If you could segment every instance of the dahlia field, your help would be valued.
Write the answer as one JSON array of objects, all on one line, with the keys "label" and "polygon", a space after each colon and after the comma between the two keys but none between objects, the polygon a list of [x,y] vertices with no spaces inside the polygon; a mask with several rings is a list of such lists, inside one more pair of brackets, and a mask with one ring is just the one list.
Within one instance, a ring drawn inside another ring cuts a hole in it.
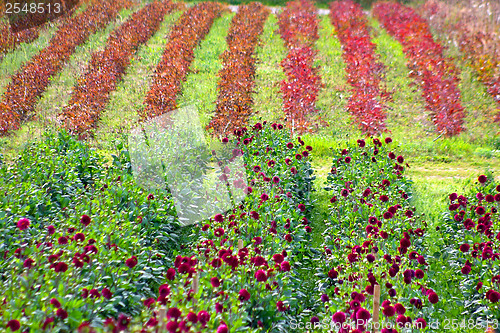
[{"label": "dahlia field", "polygon": [[[39,10],[64,6],[60,14],[30,12],[29,6],[0,3],[0,332],[220,332],[333,332],[337,333],[498,332],[500,317],[500,134],[498,39],[500,7],[481,0],[467,1],[335,1],[201,2],[121,0],[44,1]],[[25,15],[16,21],[12,11]]]}]

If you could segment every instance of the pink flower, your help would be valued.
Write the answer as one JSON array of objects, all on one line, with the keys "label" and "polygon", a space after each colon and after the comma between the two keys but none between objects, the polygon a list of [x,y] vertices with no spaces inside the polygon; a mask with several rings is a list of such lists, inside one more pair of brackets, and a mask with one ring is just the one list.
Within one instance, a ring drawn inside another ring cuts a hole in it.
[{"label": "pink flower", "polygon": [[132,256],[132,257],[127,259],[125,263],[129,268],[133,268],[137,265],[138,261],[138,260],[136,256]]},{"label": "pink flower", "polygon": [[213,277],[209,280],[211,281],[211,285],[215,288],[220,286],[220,281],[217,277]]},{"label": "pink flower", "polygon": [[251,296],[249,292],[245,289],[241,289],[239,292],[239,300],[242,301],[247,301],[249,300]]},{"label": "pink flower", "polygon": [[283,261],[280,266],[282,271],[290,271],[290,269],[291,267],[289,262],[287,261]]},{"label": "pink flower", "polygon": [[8,322],[6,326],[12,331],[16,331],[20,329],[20,322],[18,320],[14,319]]},{"label": "pink flower", "polygon": [[67,318],[68,316],[67,312],[63,309],[62,308],[58,308],[56,312],[56,315],[63,320]]},{"label": "pink flower", "polygon": [[84,214],[84,215],[81,216],[81,220],[80,221],[84,226],[88,226],[91,222],[91,220],[89,216]]},{"label": "pink flower", "polygon": [[17,223],[17,227],[22,231],[27,229],[30,225],[30,221],[26,218],[21,218]]},{"label": "pink flower", "polygon": [[259,270],[256,271],[255,276],[256,280],[259,282],[263,282],[267,281],[267,276],[265,272],[264,271],[259,269]]},{"label": "pink flower", "polygon": [[53,225],[49,225],[47,228],[48,231],[50,235],[54,234],[55,232],[55,227]]},{"label": "pink flower", "polygon": [[55,298],[53,298],[50,300],[50,304],[54,306],[56,308],[60,308],[61,306],[60,302]]}]

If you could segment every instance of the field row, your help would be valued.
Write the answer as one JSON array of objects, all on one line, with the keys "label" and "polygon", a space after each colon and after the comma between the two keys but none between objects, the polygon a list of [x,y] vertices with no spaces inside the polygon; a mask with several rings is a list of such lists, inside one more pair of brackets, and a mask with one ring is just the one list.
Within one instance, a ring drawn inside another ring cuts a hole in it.
[{"label": "field row", "polygon": [[[460,102],[458,71],[452,60],[443,56],[441,46],[433,40],[426,22],[410,9],[404,6],[379,3],[374,6],[374,13],[389,33],[401,42],[409,60],[408,66],[425,99],[438,133],[449,136],[456,135],[463,131],[466,112]],[[83,44],[93,32],[111,22],[119,9],[130,5],[125,3],[109,5],[105,2],[90,6],[85,12],[64,20],[53,39],[51,45],[35,56],[13,75],[0,100],[0,118],[3,136],[18,130],[23,122],[36,118],[35,105],[51,83],[49,79],[59,73],[77,46]],[[95,130],[109,101],[109,97],[126,73],[132,56],[139,46],[147,41],[158,28],[163,18],[172,8],[152,18],[145,14],[137,14],[113,32],[106,49],[94,55],[84,74],[72,88],[71,99],[57,117],[58,124],[84,137]],[[337,37],[342,44],[348,82],[351,87],[347,109],[354,123],[358,125],[363,133],[374,134],[390,130],[385,123],[387,103],[394,103],[390,92],[383,89],[385,69],[377,58],[377,49],[371,40],[373,35],[368,26],[368,22],[359,7],[348,1],[332,2],[331,18]],[[313,126],[311,121],[316,113],[318,97],[324,85],[320,76],[321,68],[317,65],[318,15],[314,12],[312,2],[296,1],[288,4],[278,16],[278,31],[289,51],[280,63],[286,79],[278,83],[283,103],[284,123],[298,132],[310,131]],[[250,116],[255,116],[253,96],[258,88],[255,84],[257,68],[260,64],[252,54],[258,45],[268,15],[260,10],[261,14],[246,18],[248,26],[255,27],[249,34],[245,48],[233,46],[233,31],[227,36],[229,49],[222,55],[223,67],[218,76],[218,100],[209,127],[220,133],[231,133],[232,129],[247,123]],[[162,114],[176,108],[193,59],[195,49],[208,32],[214,20],[223,13],[210,13],[200,26],[182,25],[193,17],[188,9],[172,29],[161,61],[157,64],[144,102],[145,108],[138,111],[142,120]],[[80,19],[96,20],[97,24],[76,33],[67,32]],[[417,22],[408,32],[401,24],[407,18]],[[136,36],[138,40],[128,41],[119,34]],[[112,9],[106,17],[98,17],[97,13],[104,13]],[[73,38],[65,38],[66,34],[74,34]],[[341,15],[339,9],[349,10]]]}]

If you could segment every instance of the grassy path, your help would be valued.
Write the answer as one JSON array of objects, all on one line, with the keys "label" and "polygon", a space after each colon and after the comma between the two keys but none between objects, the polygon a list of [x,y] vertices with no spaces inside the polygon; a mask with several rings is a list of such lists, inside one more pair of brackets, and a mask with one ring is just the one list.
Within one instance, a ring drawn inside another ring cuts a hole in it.
[{"label": "grassy path", "polygon": [[195,50],[194,54],[194,58],[185,82],[183,82],[181,94],[177,99],[178,107],[193,106],[199,111],[201,125],[204,127],[209,123],[213,115],[216,106],[217,94],[217,83],[218,79],[217,74],[222,67],[220,56],[227,48],[226,38],[230,25],[235,13],[230,13],[224,15],[216,20],[206,37]]},{"label": "grassy path", "polygon": [[282,69],[279,63],[287,56],[287,50],[282,39],[277,31],[278,29],[277,18],[275,14],[270,14],[264,26],[263,32],[261,36],[260,44],[255,51],[255,55],[257,60],[256,69],[254,103],[253,108],[254,114],[250,119],[250,123],[254,123],[266,120],[270,122],[276,122],[280,119],[284,118],[283,106],[283,102],[280,90],[280,82],[286,78]]}]

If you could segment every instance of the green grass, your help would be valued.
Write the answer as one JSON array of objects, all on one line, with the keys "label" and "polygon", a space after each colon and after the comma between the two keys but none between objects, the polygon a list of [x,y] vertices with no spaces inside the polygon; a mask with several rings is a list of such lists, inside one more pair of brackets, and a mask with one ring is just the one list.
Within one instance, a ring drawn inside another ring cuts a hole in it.
[{"label": "green grass", "polygon": [[194,59],[190,67],[190,72],[187,76],[186,80],[182,85],[181,95],[177,99],[177,103],[179,107],[188,106],[193,106],[198,110],[200,117],[200,122],[203,127],[207,126],[213,116],[216,106],[218,73],[222,68],[222,64],[220,56],[227,48],[226,37],[228,33],[230,25],[235,13],[230,13],[222,16],[215,21],[210,31],[194,52]]},{"label": "green grass", "polygon": [[113,140],[119,137],[133,128],[139,119],[138,111],[144,108],[144,99],[149,89],[152,76],[157,65],[161,58],[165,46],[168,42],[168,33],[181,15],[182,11],[178,11],[166,16],[159,29],[148,42],[140,47],[129,65],[125,74],[115,90],[110,95],[110,99],[106,110],[102,113],[100,122],[96,131],[94,144],[101,148],[109,147]]},{"label": "green grass", "polygon": [[277,16],[271,13],[264,26],[259,45],[255,50],[256,64],[255,91],[253,98],[254,103],[253,108],[254,114],[249,122],[253,123],[266,120],[272,122],[276,122],[284,118],[282,95],[280,91],[280,82],[286,78],[286,77],[279,63],[287,56],[287,50],[283,40],[278,32]]},{"label": "green grass", "polygon": [[23,146],[27,143],[33,142],[41,137],[45,131],[53,131],[60,127],[57,117],[70,99],[72,90],[78,79],[85,71],[93,53],[100,50],[104,49],[107,40],[112,30],[119,26],[131,15],[134,10],[128,9],[124,9],[119,12],[118,18],[103,29],[90,36],[89,40],[83,44],[78,46],[68,62],[58,74],[50,79],[51,82],[41,97],[35,108],[36,117],[32,120],[26,121],[18,132],[13,133],[9,139],[4,141],[6,157],[18,154]]},{"label": "green grass", "polygon": [[327,134],[337,137],[344,137],[347,135],[358,135],[359,131],[353,123],[351,118],[346,109],[347,102],[351,94],[349,85],[347,84],[346,65],[343,60],[341,44],[336,36],[335,29],[331,23],[329,16],[324,15],[320,16],[319,29],[319,38],[315,45],[318,52],[316,58],[315,65],[320,67],[319,74],[321,78],[323,86],[319,93],[316,106],[319,110],[319,116],[328,123],[328,126],[321,126],[318,131],[321,135]]}]

